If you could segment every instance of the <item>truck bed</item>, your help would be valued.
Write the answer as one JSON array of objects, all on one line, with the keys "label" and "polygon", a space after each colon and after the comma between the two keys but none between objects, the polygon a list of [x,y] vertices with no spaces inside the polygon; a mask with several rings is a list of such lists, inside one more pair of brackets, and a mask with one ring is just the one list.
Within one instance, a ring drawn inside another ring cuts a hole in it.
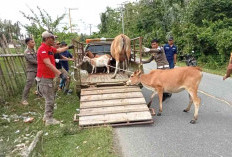
[{"label": "truck bed", "polygon": [[81,84],[82,86],[95,85],[110,85],[125,84],[126,81],[128,81],[128,75],[124,73],[119,73],[117,74],[115,79],[111,79],[111,77],[112,77],[114,73],[108,73],[110,74],[104,73],[99,73],[95,74],[87,74],[89,75],[85,78],[81,78]]}]

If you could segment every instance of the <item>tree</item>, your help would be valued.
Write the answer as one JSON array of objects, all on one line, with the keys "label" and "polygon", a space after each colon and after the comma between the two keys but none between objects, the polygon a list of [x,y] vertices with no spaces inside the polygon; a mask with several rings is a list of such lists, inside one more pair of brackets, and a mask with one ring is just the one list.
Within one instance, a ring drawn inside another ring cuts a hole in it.
[{"label": "tree", "polygon": [[20,11],[24,17],[30,21],[30,25],[23,25],[29,35],[32,35],[38,47],[41,42],[41,34],[46,30],[52,31],[53,33],[58,32],[59,32],[58,27],[60,23],[64,18],[65,17],[65,13],[60,16],[58,16],[54,21],[51,17],[44,9],[40,9],[37,5],[38,12],[39,10],[39,15],[36,14],[33,9],[30,9],[31,14],[27,15],[24,12]]},{"label": "tree", "polygon": [[9,20],[3,20],[3,22],[0,18],[0,36],[1,38],[3,34],[6,38],[8,42],[10,42],[15,39],[16,40],[20,39],[21,38],[20,31],[19,22],[18,22],[11,24],[13,23]]}]

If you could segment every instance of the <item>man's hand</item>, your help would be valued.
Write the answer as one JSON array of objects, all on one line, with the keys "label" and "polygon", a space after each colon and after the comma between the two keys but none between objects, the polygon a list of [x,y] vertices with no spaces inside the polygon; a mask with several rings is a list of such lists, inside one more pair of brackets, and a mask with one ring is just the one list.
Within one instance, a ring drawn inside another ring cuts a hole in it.
[{"label": "man's hand", "polygon": [[55,59],[55,62],[58,63],[59,63],[59,59]]},{"label": "man's hand", "polygon": [[68,45],[68,49],[73,49],[74,47],[74,45],[70,45],[69,47]]},{"label": "man's hand", "polygon": [[150,52],[151,49],[149,48],[143,47],[144,52]]},{"label": "man's hand", "polygon": [[62,73],[59,75],[61,79],[66,80],[67,78],[67,76],[63,73]]}]

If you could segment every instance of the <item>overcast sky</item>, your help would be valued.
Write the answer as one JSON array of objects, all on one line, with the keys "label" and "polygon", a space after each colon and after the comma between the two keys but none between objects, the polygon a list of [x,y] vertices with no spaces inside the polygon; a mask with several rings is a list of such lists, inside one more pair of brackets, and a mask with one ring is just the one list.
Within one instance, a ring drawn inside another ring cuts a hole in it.
[{"label": "overcast sky", "polygon": [[38,5],[41,9],[45,9],[48,13],[54,19],[59,16],[66,12],[67,14],[65,18],[61,23],[69,25],[69,21],[68,10],[70,8],[77,8],[77,10],[71,10],[71,14],[72,24],[78,25],[73,29],[79,33],[83,33],[90,34],[90,23],[92,28],[92,32],[98,31],[97,26],[100,22],[100,13],[105,12],[107,6],[112,8],[116,8],[120,6],[118,5],[125,2],[132,2],[137,0],[1,0],[0,9],[0,19],[5,19],[10,20],[14,22],[19,21],[24,24],[28,23],[28,22],[19,11],[22,11],[28,14],[30,13],[29,8],[31,8],[38,13],[37,7]]}]

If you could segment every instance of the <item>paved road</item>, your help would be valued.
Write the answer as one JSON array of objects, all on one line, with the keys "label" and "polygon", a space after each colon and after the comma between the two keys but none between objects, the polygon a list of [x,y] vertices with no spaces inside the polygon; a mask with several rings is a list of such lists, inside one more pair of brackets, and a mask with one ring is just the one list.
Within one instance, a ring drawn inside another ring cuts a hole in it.
[{"label": "paved road", "polygon": [[[162,116],[154,116],[155,123],[152,125],[144,125],[134,126],[115,128],[116,137],[121,148],[122,156],[127,157],[232,157],[232,78],[222,82],[222,77],[220,76],[204,73],[202,81],[199,88],[199,95],[202,101],[202,106],[200,107],[198,120],[196,124],[191,124],[189,123],[193,116],[194,108],[194,104],[188,114],[181,111],[187,107],[188,101],[188,94],[184,91],[180,93],[173,94],[172,97],[163,104],[163,111]],[[143,88],[142,91],[147,103],[151,92]],[[156,95],[152,105],[158,112],[158,98]],[[154,67],[154,63],[150,63],[145,66],[145,68],[149,68]],[[149,72],[146,69],[145,72]]]}]

